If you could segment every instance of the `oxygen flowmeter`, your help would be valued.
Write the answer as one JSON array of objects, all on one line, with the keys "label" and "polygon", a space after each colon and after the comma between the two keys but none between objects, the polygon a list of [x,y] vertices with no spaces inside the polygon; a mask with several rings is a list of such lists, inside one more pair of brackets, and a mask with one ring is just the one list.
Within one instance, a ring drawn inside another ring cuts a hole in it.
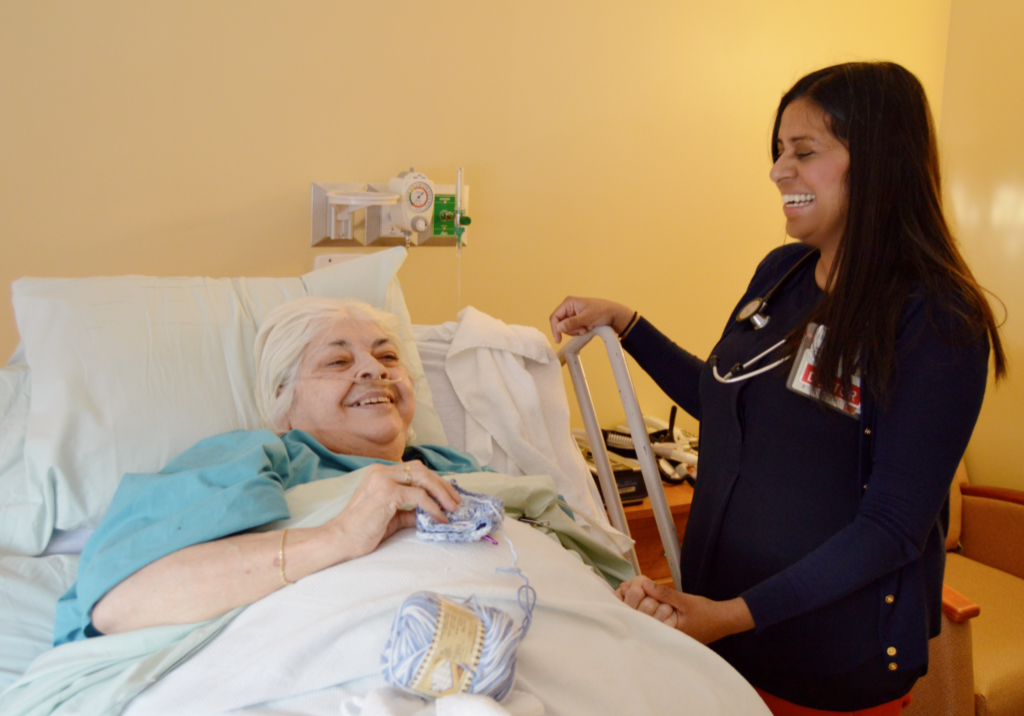
[{"label": "oxygen flowmeter", "polygon": [[384,237],[405,237],[414,233],[418,235],[426,231],[432,220],[434,199],[434,183],[423,174],[411,169],[391,179],[388,186],[390,193],[398,195],[398,202],[394,205],[380,207],[380,221],[379,236]]},{"label": "oxygen flowmeter", "polygon": [[356,246],[373,244],[382,246],[403,245],[461,246],[466,244],[466,227],[471,222],[466,213],[468,208],[468,186],[462,185],[462,168],[458,169],[456,185],[437,185],[423,173],[411,168],[382,184],[313,183],[312,188],[312,208],[311,235],[312,245]]}]

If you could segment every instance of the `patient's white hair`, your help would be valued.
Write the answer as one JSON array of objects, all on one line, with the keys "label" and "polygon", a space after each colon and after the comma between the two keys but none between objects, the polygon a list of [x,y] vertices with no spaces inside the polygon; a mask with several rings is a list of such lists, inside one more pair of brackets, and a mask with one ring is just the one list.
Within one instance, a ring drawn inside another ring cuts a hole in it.
[{"label": "patient's white hair", "polygon": [[328,329],[343,320],[369,321],[377,325],[388,339],[394,344],[400,364],[408,370],[409,366],[399,332],[398,320],[394,315],[356,300],[337,300],[310,297],[289,301],[272,310],[265,318],[257,333],[254,347],[256,366],[256,402],[261,417],[265,425],[279,434],[284,432],[283,421],[292,404],[299,371],[306,348]]}]

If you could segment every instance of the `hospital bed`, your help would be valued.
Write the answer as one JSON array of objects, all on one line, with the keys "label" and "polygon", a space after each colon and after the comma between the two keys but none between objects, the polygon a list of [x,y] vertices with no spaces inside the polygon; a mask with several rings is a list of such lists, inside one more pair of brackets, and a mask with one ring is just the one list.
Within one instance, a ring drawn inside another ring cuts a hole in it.
[{"label": "hospital bed", "polygon": [[[512,559],[509,545],[420,543],[411,530],[397,534],[369,556],[331,568],[274,593],[232,616],[167,643],[161,627],[135,636],[168,645],[129,659],[113,636],[87,640],[104,654],[85,665],[67,646],[51,650],[54,605],[75,579],[78,555],[125,472],[152,472],[200,438],[230,430],[259,428],[252,392],[252,339],[264,314],[285,300],[306,295],[361,299],[398,315],[417,390],[416,443],[445,443],[467,451],[518,485],[538,485],[571,513],[579,529],[600,549],[630,556],[630,541],[608,523],[596,488],[571,436],[559,358],[537,329],[508,325],[470,308],[440,326],[413,326],[395,275],[406,254],[401,248],[365,255],[295,279],[179,279],[132,277],[93,279],[25,279],[15,284],[15,307],[22,343],[0,376],[0,692],[0,713],[376,714],[433,713],[433,705],[407,699],[384,687],[379,656],[400,599],[423,588],[462,599],[471,595],[522,620],[517,577],[498,571]],[[519,647],[516,687],[501,705],[450,701],[443,713],[581,714],[626,713],[768,714],[754,690],[711,650],[616,601],[607,579],[545,529],[506,517],[504,532],[538,597],[531,628]],[[319,509],[317,488],[288,496],[294,513]],[[584,341],[576,341],[566,359],[572,361]]]}]

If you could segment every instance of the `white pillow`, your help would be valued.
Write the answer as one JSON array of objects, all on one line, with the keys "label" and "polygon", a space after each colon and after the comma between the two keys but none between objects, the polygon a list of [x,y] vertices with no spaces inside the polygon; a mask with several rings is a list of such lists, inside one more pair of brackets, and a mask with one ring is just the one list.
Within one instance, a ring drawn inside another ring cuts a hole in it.
[{"label": "white pillow", "polygon": [[[287,300],[308,295],[359,299],[397,315],[415,381],[417,408],[413,425],[418,443],[446,444],[411,332],[409,315],[395,275],[407,252],[400,248],[362,256],[297,278],[243,278],[235,279],[128,277],[77,279],[22,279],[14,283],[14,307],[32,378],[32,398],[25,444],[25,466],[31,499],[17,505],[19,529],[41,524],[46,538],[31,553],[41,552],[54,527],[65,530],[96,527],[124,473],[157,471],[169,460],[202,438],[236,429],[261,428],[253,396],[254,364],[251,345],[265,313]],[[0,551],[9,531],[5,524],[0,540]],[[9,505],[0,504],[7,523]]]}]

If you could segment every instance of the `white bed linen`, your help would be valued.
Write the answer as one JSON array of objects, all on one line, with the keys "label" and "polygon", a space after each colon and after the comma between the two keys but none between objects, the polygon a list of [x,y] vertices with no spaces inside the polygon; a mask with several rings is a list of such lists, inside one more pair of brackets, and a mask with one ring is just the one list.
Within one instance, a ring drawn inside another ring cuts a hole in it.
[{"label": "white bed linen", "polygon": [[75,555],[61,555],[44,558],[34,558],[15,556],[0,557],[0,693],[16,680],[36,657],[52,646],[54,611],[57,601],[75,581],[79,557]]},{"label": "white bed linen", "polygon": [[[521,581],[513,575],[495,573],[495,567],[508,567],[512,560],[508,545],[425,543],[406,530],[368,556],[313,575],[250,606],[201,651],[135,699],[125,712],[126,716],[177,714],[210,716],[241,708],[260,714],[311,713],[296,710],[300,703],[327,705],[334,699],[335,714],[343,701],[383,686],[379,662],[392,620],[401,602],[412,592],[426,589],[461,598],[475,593],[483,603],[506,610],[519,621],[523,614],[514,597]],[[717,655],[690,638],[620,604],[605,582],[549,537],[518,522],[506,521],[507,532],[519,557],[518,564],[538,593],[532,628],[519,648],[516,688],[538,697],[547,714],[679,713],[684,709],[695,714],[768,714],[764,704],[749,685]]]},{"label": "white bed linen", "polygon": [[513,691],[500,703],[484,696],[461,694],[426,702],[395,687],[375,688],[364,696],[353,695],[352,689],[334,687],[309,694],[270,704],[236,710],[233,714],[276,716],[300,714],[304,716],[336,716],[340,713],[346,716],[542,716],[545,712],[543,704],[534,696],[520,691]]}]

